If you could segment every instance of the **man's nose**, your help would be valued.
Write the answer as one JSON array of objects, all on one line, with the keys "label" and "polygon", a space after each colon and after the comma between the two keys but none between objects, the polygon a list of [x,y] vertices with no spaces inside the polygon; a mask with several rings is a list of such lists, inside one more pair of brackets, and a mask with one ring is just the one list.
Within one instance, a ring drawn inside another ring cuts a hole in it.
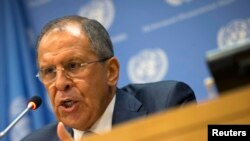
[{"label": "man's nose", "polygon": [[65,70],[60,69],[62,70],[58,70],[56,76],[55,81],[55,85],[57,89],[58,90],[62,91],[66,91],[72,87],[72,80],[70,79],[71,78],[67,76],[66,72],[63,71]]}]

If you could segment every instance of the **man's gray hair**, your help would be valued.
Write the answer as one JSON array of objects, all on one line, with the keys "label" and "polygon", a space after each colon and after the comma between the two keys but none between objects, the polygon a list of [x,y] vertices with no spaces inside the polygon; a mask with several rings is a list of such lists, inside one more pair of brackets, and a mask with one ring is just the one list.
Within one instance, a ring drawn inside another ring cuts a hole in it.
[{"label": "man's gray hair", "polygon": [[41,33],[38,38],[37,45],[36,45],[38,49],[40,42],[44,35],[45,35],[54,29],[57,28],[60,30],[63,30],[65,26],[71,23],[75,23],[79,24],[82,28],[83,33],[87,36],[90,44],[91,49],[96,53],[98,57],[102,59],[114,56],[114,52],[112,43],[109,35],[107,31],[98,21],[75,15],[71,16],[67,16],[55,19],[46,24],[42,30]]}]

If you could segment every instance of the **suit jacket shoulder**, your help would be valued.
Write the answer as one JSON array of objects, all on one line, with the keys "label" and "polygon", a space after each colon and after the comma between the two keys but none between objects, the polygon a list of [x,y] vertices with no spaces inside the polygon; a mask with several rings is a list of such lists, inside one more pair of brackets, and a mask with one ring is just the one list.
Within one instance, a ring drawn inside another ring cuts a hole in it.
[{"label": "suit jacket shoulder", "polygon": [[142,103],[142,105],[146,108],[149,113],[152,113],[157,112],[163,110],[167,110],[173,107],[180,106],[184,105],[191,102],[196,102],[196,98],[194,93],[192,89],[186,83],[178,81],[171,80],[167,81],[162,81],[150,83],[140,84],[129,84],[121,89],[131,94]]},{"label": "suit jacket shoulder", "polygon": [[117,89],[116,95],[117,95],[113,116],[113,125],[117,124],[134,119],[140,117],[144,117],[150,114],[158,112],[163,110],[167,110],[173,107],[181,106],[191,102],[195,102],[196,100],[195,95],[193,91],[187,84],[183,82],[176,81],[170,80],[172,81],[163,81],[150,83],[138,84],[131,84],[121,88],[122,89]]}]

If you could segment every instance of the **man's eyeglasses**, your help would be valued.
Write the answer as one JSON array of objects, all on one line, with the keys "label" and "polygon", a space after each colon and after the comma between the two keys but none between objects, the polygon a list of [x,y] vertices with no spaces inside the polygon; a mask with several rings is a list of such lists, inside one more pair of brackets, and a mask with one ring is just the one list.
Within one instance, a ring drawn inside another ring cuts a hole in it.
[{"label": "man's eyeglasses", "polygon": [[107,57],[109,58],[106,58],[94,61],[81,63],[76,61],[73,61],[65,63],[62,68],[58,69],[56,66],[51,66],[40,69],[37,75],[35,76],[39,78],[39,80],[45,83],[50,83],[56,80],[56,75],[57,71],[62,70],[63,70],[65,75],[69,78],[76,78],[82,70],[84,68],[88,65],[94,63],[104,62],[112,57]]}]

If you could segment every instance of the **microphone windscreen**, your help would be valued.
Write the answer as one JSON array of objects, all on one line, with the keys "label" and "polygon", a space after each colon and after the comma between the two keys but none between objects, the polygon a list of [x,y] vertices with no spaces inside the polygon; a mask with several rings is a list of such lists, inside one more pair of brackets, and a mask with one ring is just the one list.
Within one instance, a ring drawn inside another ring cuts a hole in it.
[{"label": "microphone windscreen", "polygon": [[38,96],[33,96],[29,101],[29,103],[32,102],[36,105],[35,106],[33,110],[37,109],[41,104],[42,103],[42,99]]}]

